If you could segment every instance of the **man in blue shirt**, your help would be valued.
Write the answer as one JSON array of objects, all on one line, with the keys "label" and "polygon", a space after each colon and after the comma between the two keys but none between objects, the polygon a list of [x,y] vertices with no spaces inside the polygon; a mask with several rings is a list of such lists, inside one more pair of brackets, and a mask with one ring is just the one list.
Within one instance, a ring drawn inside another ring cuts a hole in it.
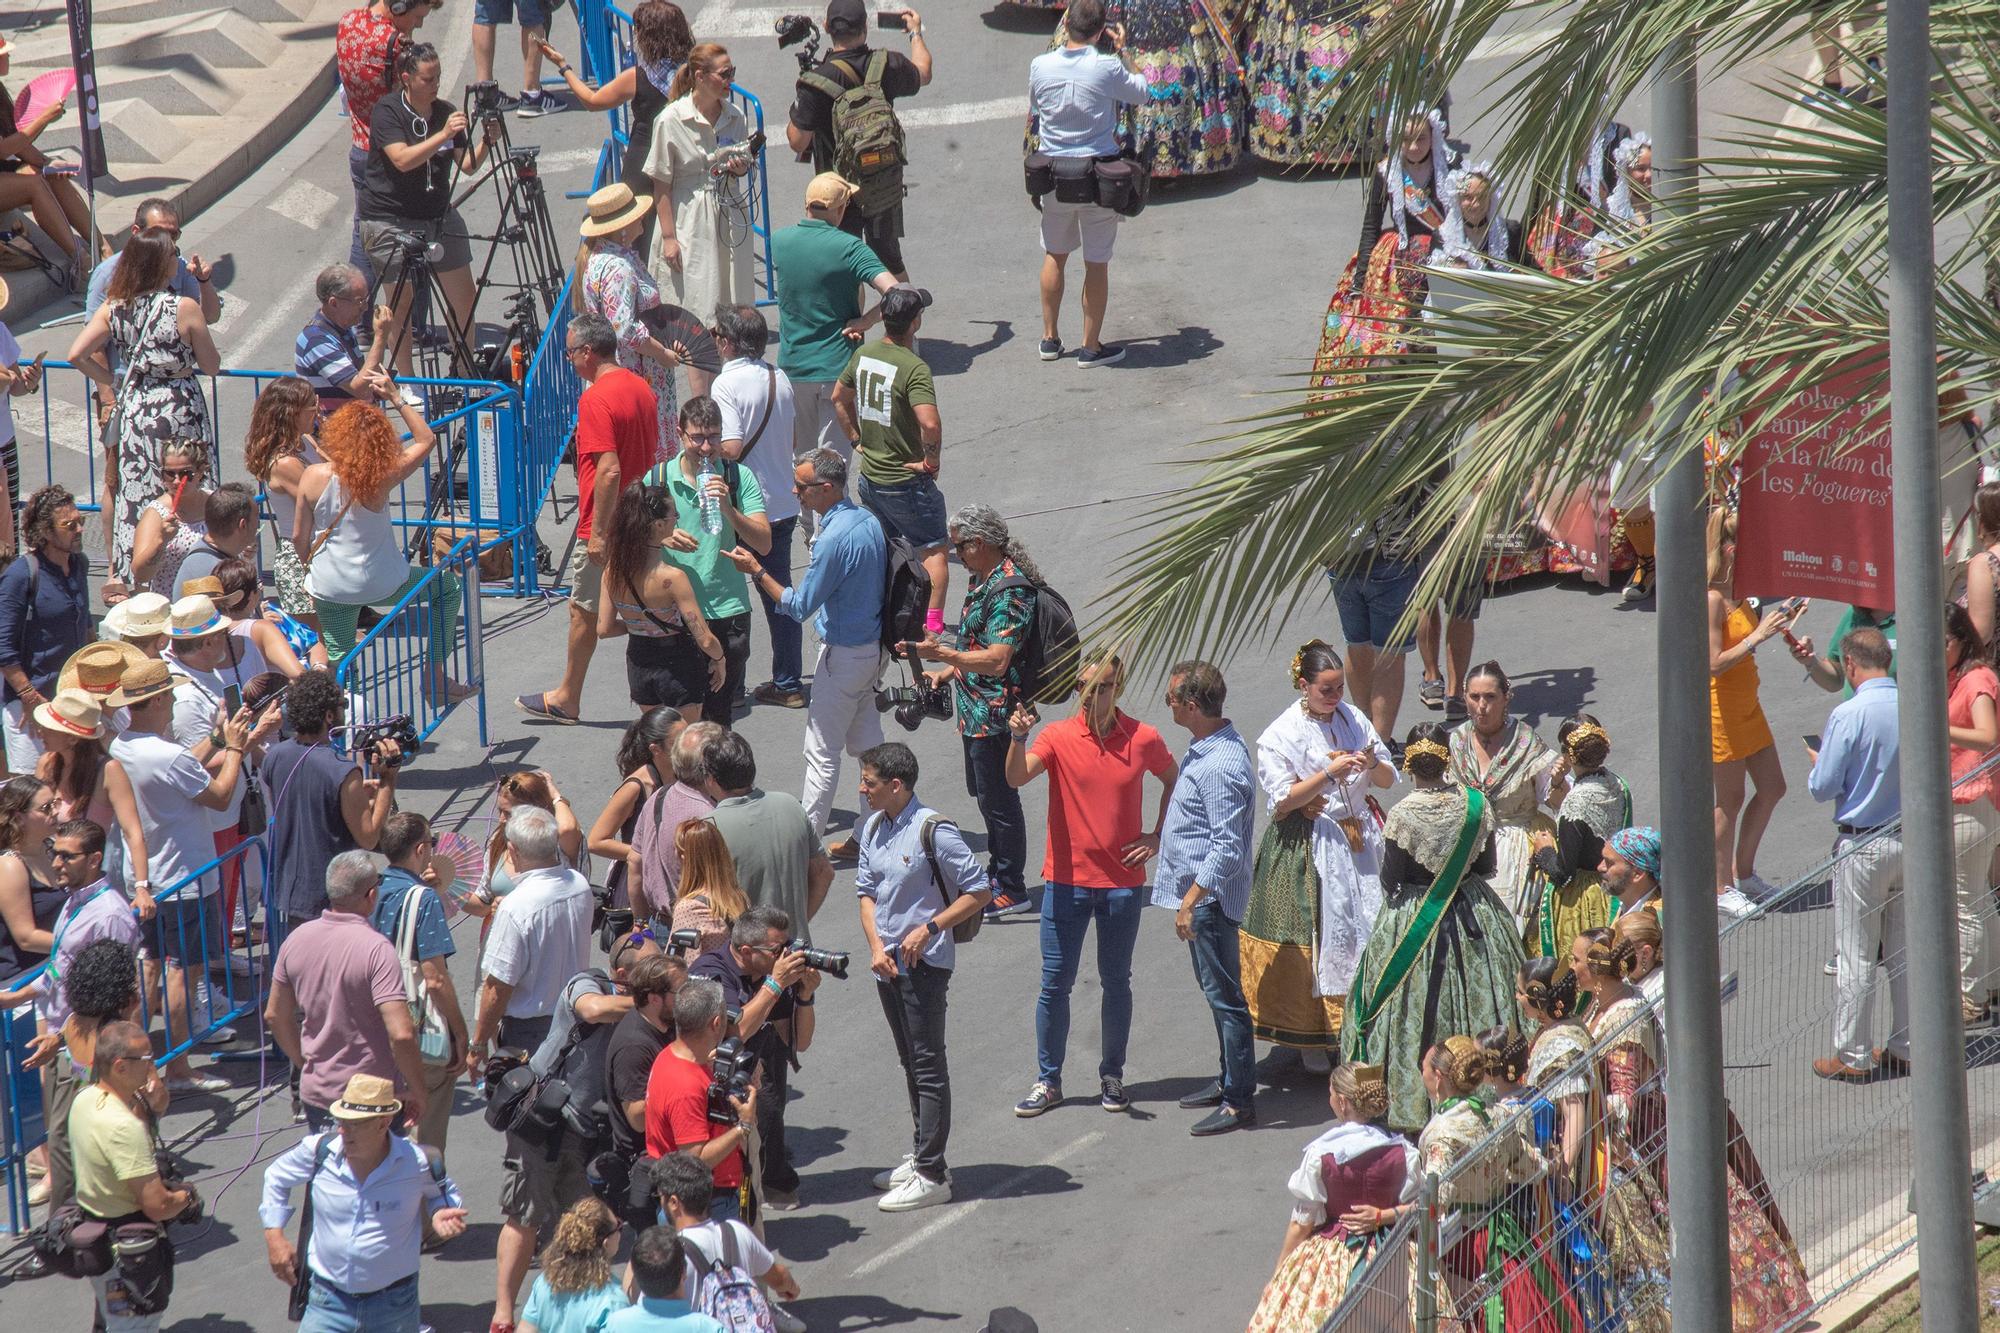
[{"label": "man in blue shirt", "polygon": [[1908,1003],[1906,974],[1900,965],[1888,968],[1892,1018],[1890,1038],[1884,1048],[1869,1047],[1877,959],[1896,960],[1905,952],[1903,909],[1903,851],[1900,825],[1898,690],[1890,673],[1892,648],[1879,628],[1851,630],[1840,643],[1840,661],[1853,695],[1832,710],[1819,751],[1807,746],[1812,765],[1807,786],[1815,801],[1833,801],[1837,833],[1833,887],[1836,956],[1835,1055],[1813,1061],[1814,1074],[1833,1081],[1867,1082],[1879,1068],[1891,1074],[1908,1072]]},{"label": "man in blue shirt", "polygon": [[360,322],[368,313],[368,284],[365,275],[352,264],[338,263],[321,270],[315,281],[315,294],[320,306],[295,339],[295,373],[309,383],[319,398],[322,418],[352,401],[372,401],[389,386],[387,377],[380,371],[380,359],[390,340],[382,334],[394,317],[387,307],[377,307],[374,313],[375,336],[366,355],[362,352],[358,338]]},{"label": "man in blue shirt", "polygon": [[1039,280],[1044,331],[1038,355],[1051,362],[1065,353],[1058,329],[1068,255],[1082,246],[1085,271],[1083,344],[1076,359],[1080,369],[1122,361],[1125,349],[1100,342],[1108,295],[1108,270],[1121,217],[1097,203],[1092,159],[1118,156],[1116,129],[1120,106],[1145,103],[1149,95],[1146,77],[1132,68],[1124,50],[1123,25],[1107,25],[1103,0],[1076,0],[1066,13],[1066,44],[1035,58],[1030,67],[1030,100],[1042,153],[1055,160],[1056,190],[1038,199],[1045,256]]},{"label": "man in blue shirt", "polygon": [[[887,541],[878,518],[846,497],[848,461],[832,448],[818,448],[796,463],[793,488],[803,509],[815,515],[819,525],[808,566],[798,584],[786,588],[771,576],[756,555],[740,547],[728,553],[737,567],[750,576],[778,613],[802,621],[811,614],[821,644],[814,668],[804,748],[806,771],[801,799],[816,836],[824,833],[840,773],[843,749],[857,757],[882,741],[881,723],[872,701],[883,663],[880,642],[887,567]],[[828,849],[834,860],[855,855],[853,837]]]},{"label": "man in blue shirt", "polygon": [[[938,817],[914,797],[918,766],[911,749],[898,741],[875,746],[861,756],[861,796],[872,813],[861,828],[856,885],[862,926],[883,1007],[905,1075],[915,1130],[913,1153],[874,1178],[876,1188],[888,1191],[877,1205],[884,1212],[900,1212],[948,1202],[953,1197],[944,1155],[950,1127],[950,1092],[945,1043],[947,991],[955,961],[954,926],[977,919],[991,898],[986,875],[955,825]],[[954,886],[949,896],[938,881],[940,874]]]},{"label": "man in blue shirt", "polygon": [[[399,811],[384,821],[375,849],[389,860],[381,878],[370,923],[394,944],[405,967],[405,989],[410,998],[426,1080],[425,1112],[415,1128],[416,1141],[443,1154],[452,1104],[452,1087],[469,1045],[464,1014],[448,965],[455,948],[439,895],[432,890],[434,841],[427,819],[412,811]],[[405,910],[410,914],[408,949],[404,946]]]},{"label": "man in blue shirt", "polygon": [[29,496],[22,510],[23,548],[29,553],[0,573],[0,699],[4,699],[4,733],[7,770],[18,775],[32,773],[43,746],[31,713],[54,693],[61,667],[70,655],[92,639],[86,556],[81,551],[83,522],[71,493],[61,486],[49,486]]},{"label": "man in blue shirt", "polygon": [[1166,697],[1175,722],[1192,736],[1162,822],[1153,896],[1153,905],[1175,909],[1176,933],[1189,944],[1195,975],[1214,1016],[1220,1046],[1221,1078],[1179,1100],[1184,1109],[1216,1108],[1189,1130],[1195,1136],[1215,1135],[1254,1123],[1254,1049],[1252,1021],[1241,986],[1238,929],[1250,897],[1255,781],[1248,748],[1223,712],[1227,687],[1218,667],[1193,659],[1172,667]]}]

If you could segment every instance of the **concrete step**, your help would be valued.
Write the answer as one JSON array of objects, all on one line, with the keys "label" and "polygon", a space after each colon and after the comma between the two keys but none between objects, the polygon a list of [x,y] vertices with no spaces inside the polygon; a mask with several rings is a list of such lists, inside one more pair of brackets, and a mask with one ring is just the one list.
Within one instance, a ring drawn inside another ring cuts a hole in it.
[{"label": "concrete step", "polygon": [[281,39],[256,21],[229,10],[210,9],[197,14],[157,18],[134,24],[97,24],[97,62],[100,80],[109,83],[107,69],[124,65],[140,65],[178,57],[192,57],[215,69],[263,69],[275,64],[285,48]]},{"label": "concrete step", "polygon": [[[142,101],[133,98],[100,102],[100,108],[107,158],[114,165],[127,162],[155,165],[166,162],[187,149],[191,139],[160,111]],[[51,150],[66,149],[65,157],[78,157],[80,131],[72,118],[67,130],[50,129],[37,142]]]}]

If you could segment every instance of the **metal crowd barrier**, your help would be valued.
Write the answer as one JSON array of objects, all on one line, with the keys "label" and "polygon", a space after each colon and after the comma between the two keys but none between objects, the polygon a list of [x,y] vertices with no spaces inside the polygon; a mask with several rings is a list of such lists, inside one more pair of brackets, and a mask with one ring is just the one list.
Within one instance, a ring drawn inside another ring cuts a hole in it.
[{"label": "metal crowd barrier", "polygon": [[[461,538],[381,620],[364,635],[338,669],[337,678],[350,697],[350,723],[381,722],[395,716],[409,716],[420,738],[428,738],[454,706],[437,679],[439,672],[459,684],[475,687],[480,746],[488,744],[480,606],[477,590],[477,562],[482,546],[477,533]],[[473,595],[463,593],[470,579]]]}]

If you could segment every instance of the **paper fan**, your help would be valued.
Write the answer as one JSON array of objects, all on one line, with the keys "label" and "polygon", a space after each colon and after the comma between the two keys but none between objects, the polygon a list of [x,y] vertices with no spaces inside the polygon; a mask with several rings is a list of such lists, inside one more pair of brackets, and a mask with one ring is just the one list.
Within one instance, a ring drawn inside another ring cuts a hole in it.
[{"label": "paper fan", "polygon": [[15,118],[17,123],[25,123],[44,107],[66,99],[74,90],[78,81],[75,70],[66,68],[49,72],[32,79],[22,90],[15,101]]},{"label": "paper fan", "polygon": [[450,864],[456,877],[445,893],[455,906],[477,888],[484,874],[486,861],[485,847],[480,843],[458,831],[438,831],[434,836],[435,854]]},{"label": "paper fan", "polygon": [[671,348],[677,342],[685,348],[682,364],[711,373],[719,372],[722,365],[719,349],[712,335],[700,319],[685,309],[671,304],[662,304],[641,312],[639,318],[662,345]]}]

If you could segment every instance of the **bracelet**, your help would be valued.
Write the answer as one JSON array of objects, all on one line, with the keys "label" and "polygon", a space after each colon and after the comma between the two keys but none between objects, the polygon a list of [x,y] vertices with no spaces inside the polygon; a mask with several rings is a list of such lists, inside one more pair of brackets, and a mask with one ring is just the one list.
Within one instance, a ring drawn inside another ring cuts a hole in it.
[{"label": "bracelet", "polygon": [[794,997],[794,1005],[801,1007],[813,1007],[816,1003],[816,999],[799,997]]},{"label": "bracelet", "polygon": [[766,975],[762,984],[774,994],[781,997],[785,995],[787,989],[775,982],[774,978]]}]

